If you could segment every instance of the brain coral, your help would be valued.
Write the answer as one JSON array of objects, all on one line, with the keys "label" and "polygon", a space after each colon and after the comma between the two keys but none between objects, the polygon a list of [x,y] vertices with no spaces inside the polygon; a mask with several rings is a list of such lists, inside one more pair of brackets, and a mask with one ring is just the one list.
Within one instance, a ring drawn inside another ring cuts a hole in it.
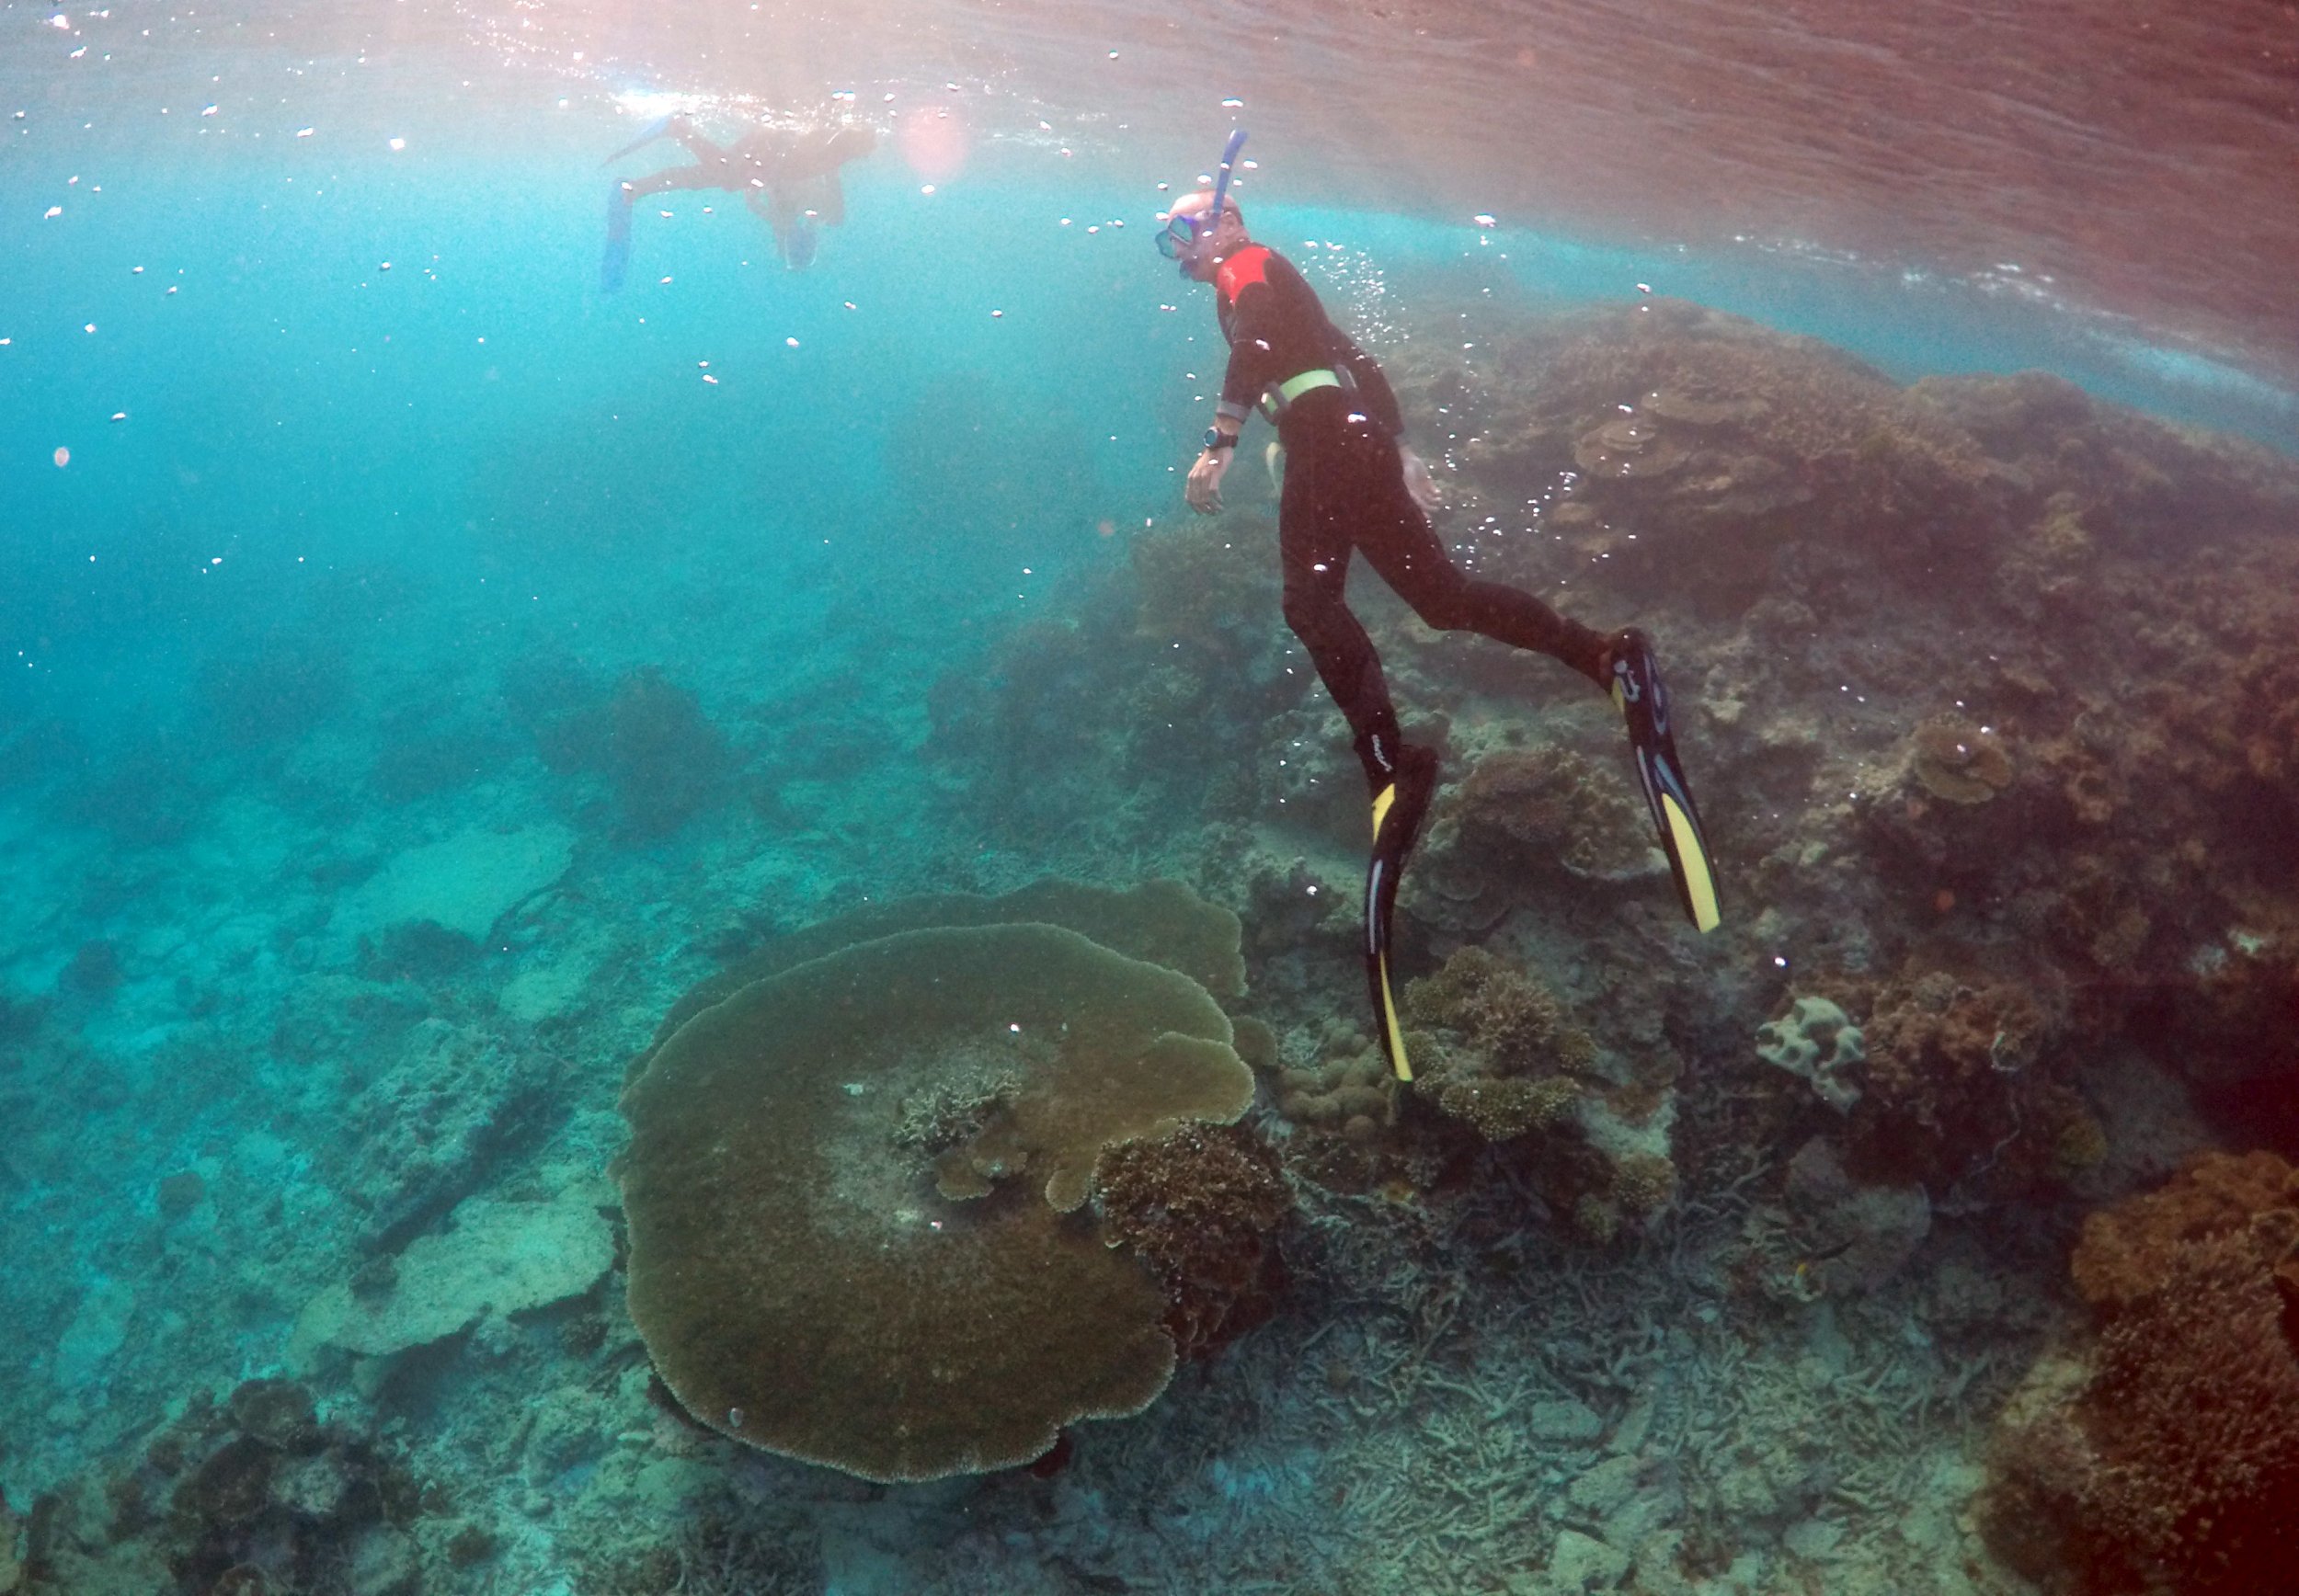
[{"label": "brain coral", "polygon": [[753,982],[690,1018],[654,1054],[623,1097],[634,1140],[618,1170],[630,1225],[629,1306],[665,1381],[692,1415],[724,1435],[880,1481],[921,1480],[1021,1464],[1042,1454],[1071,1419],[1137,1413],[1164,1388],[1175,1361],[1160,1281],[1143,1262],[1109,1243],[1081,1205],[1095,1160],[1105,1147],[1195,1121],[1234,1122],[1252,1100],[1252,1074],[1230,1046],[1231,1025],[1201,985],[1047,924],[920,929],[863,941]]}]

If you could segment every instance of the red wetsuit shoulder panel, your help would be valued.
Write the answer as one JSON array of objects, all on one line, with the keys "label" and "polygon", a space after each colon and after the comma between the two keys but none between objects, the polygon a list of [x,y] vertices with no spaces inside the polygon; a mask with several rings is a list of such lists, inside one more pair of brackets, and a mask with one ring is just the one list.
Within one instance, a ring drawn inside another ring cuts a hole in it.
[{"label": "red wetsuit shoulder panel", "polygon": [[1216,284],[1224,301],[1233,303],[1244,287],[1266,281],[1266,266],[1272,253],[1268,246],[1250,244],[1246,248],[1225,259],[1218,268]]}]

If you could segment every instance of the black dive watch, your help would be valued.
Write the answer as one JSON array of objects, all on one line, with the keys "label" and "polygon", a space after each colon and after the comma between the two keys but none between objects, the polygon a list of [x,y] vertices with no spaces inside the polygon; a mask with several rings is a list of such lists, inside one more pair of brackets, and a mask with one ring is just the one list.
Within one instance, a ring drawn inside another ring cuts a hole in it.
[{"label": "black dive watch", "polygon": [[1224,433],[1218,427],[1208,427],[1204,435],[1206,450],[1210,450],[1219,448],[1236,448],[1237,435]]}]

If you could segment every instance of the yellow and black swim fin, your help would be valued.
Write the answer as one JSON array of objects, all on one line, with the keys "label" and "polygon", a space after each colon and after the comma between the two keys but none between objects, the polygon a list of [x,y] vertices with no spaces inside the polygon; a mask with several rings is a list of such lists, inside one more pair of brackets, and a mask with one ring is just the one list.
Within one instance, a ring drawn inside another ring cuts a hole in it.
[{"label": "yellow and black swim fin", "polygon": [[1668,860],[1681,904],[1696,929],[1704,933],[1716,928],[1721,919],[1714,875],[1701,822],[1674,744],[1668,697],[1647,637],[1633,627],[1617,633],[1611,642],[1611,692],[1626,721],[1640,782],[1654,824],[1660,845]]},{"label": "yellow and black swim fin", "polygon": [[1401,746],[1390,781],[1375,795],[1372,805],[1373,848],[1367,880],[1364,907],[1367,971],[1377,1035],[1397,1079],[1410,1081],[1413,1077],[1390,975],[1390,952],[1394,906],[1401,872],[1427,814],[1435,785],[1437,759],[1434,749]]}]

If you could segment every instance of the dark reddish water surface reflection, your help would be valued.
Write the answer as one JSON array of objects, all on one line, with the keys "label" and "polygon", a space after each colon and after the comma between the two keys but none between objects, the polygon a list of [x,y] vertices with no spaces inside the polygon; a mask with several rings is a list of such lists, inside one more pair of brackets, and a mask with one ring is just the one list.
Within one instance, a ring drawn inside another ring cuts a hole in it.
[{"label": "dark reddish water surface reflection", "polygon": [[2299,7],[2282,0],[2166,6],[2143,0],[1899,0],[1885,6],[1816,0],[1515,0],[1476,5],[1350,4],[1280,8],[1317,21],[1278,21],[1254,5],[1189,5],[1181,29],[1144,29],[1141,9],[1095,0],[1007,0],[986,9],[1074,37],[1105,31],[1184,56],[1186,38],[1252,117],[1316,136],[1336,163],[1369,178],[1395,171],[1424,184],[1442,207],[1540,213],[1569,228],[1702,242],[1744,234],[1967,272],[2012,262],[2090,303],[2225,344],[2288,369],[2299,362]]},{"label": "dark reddish water surface reflection", "polygon": [[1051,108],[1107,115],[1157,154],[1202,165],[1218,148],[1224,96],[1240,97],[1258,150],[1298,192],[1460,216],[1473,211],[1600,238],[1792,243],[1959,274],[2013,264],[2074,300],[2193,338],[2287,376],[2299,367],[2299,6],[2284,0],[2167,4],[2138,0],[1896,0],[1890,5],[1826,0],[863,0],[800,18],[784,6],[591,4],[544,14],[621,56],[748,88],[801,60],[816,73],[865,81],[897,68],[989,76]]}]

